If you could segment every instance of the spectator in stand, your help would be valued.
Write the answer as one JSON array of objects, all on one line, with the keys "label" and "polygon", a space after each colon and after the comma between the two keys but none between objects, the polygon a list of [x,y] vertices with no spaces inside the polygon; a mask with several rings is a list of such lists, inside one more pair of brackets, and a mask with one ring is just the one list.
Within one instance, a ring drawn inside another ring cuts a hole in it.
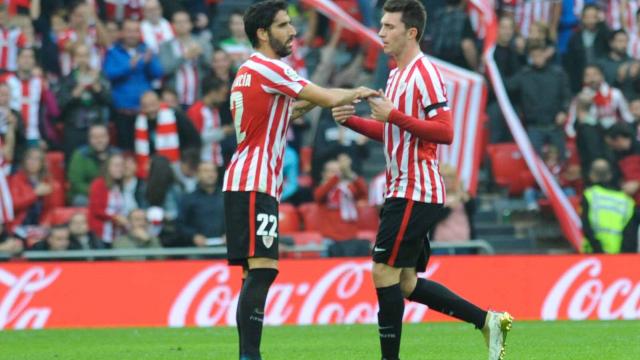
[{"label": "spectator in stand", "polygon": [[629,106],[630,113],[632,114],[633,119],[633,123],[631,124],[633,131],[634,134],[637,141],[640,141],[640,98],[634,98],[634,99],[630,101]]},{"label": "spectator in stand", "polygon": [[10,107],[10,88],[6,83],[0,82],[0,140],[2,145],[0,158],[2,166],[6,167],[5,170],[10,170],[12,162],[16,159],[20,159],[25,148],[26,142],[24,134],[24,127],[20,113]]},{"label": "spectator in stand", "polygon": [[61,185],[52,178],[49,174],[45,164],[45,155],[43,151],[38,148],[31,148],[26,151],[23,159],[21,168],[13,175],[9,177],[8,184],[13,199],[14,211],[13,226],[26,225],[38,225],[49,216],[50,212],[56,208],[64,205],[64,193]]},{"label": "spectator in stand", "polygon": [[345,241],[357,238],[358,229],[358,211],[357,207],[359,202],[366,202],[368,198],[367,185],[364,179],[356,174],[351,167],[351,158],[345,154],[340,154],[337,160],[330,160],[324,166],[323,178],[321,184],[314,190],[314,198],[320,209],[319,219],[320,223],[319,227],[323,236],[336,241]]},{"label": "spectator in stand", "polygon": [[382,171],[371,180],[369,186],[369,205],[375,207],[379,210],[381,210],[385,200],[386,184],[386,171]]},{"label": "spectator in stand", "polygon": [[361,173],[362,167],[365,159],[369,157],[368,139],[364,136],[357,133],[345,127],[338,126],[331,116],[331,112],[327,110],[322,110],[322,115],[317,126],[313,149],[312,160],[312,177],[316,185],[321,180],[324,164],[328,161],[336,158],[340,153],[345,153],[353,160],[355,173]]},{"label": "spectator in stand", "polygon": [[16,237],[10,235],[5,226],[5,224],[0,223],[0,255],[15,256],[19,254],[23,251],[24,247],[23,241]]},{"label": "spectator in stand", "polygon": [[531,24],[528,38],[527,39],[527,46],[539,46],[545,48],[545,53],[548,62],[555,63],[555,44],[551,37],[551,32],[549,27],[546,23],[542,22],[535,22]]},{"label": "spectator in stand", "polygon": [[174,171],[177,180],[180,186],[184,191],[185,194],[196,190],[198,181],[197,176],[198,167],[201,161],[200,152],[194,148],[189,148],[182,152],[181,153],[181,158],[178,166],[174,167]]},{"label": "spectator in stand", "polygon": [[223,145],[229,143],[228,138],[235,137],[235,131],[232,124],[231,113],[228,106],[224,106],[227,102],[229,91],[226,83],[214,77],[209,77],[204,80],[203,87],[203,95],[202,99],[198,101],[188,110],[187,115],[200,135],[202,144],[201,153],[200,157],[204,161],[210,161],[220,168],[224,167],[224,154],[230,152],[234,149],[223,149]]},{"label": "spectator in stand", "polygon": [[433,235],[430,240],[438,242],[459,242],[471,240],[475,238],[475,234],[472,220],[476,205],[475,200],[465,191],[461,182],[459,181],[456,168],[445,164],[441,169],[446,191],[446,200],[433,231]]},{"label": "spectator in stand", "polygon": [[205,78],[215,77],[221,80],[226,84],[229,89],[231,88],[232,82],[235,77],[235,73],[232,66],[233,64],[232,60],[229,54],[223,49],[219,47],[215,47],[212,54],[210,64],[211,69],[211,73],[207,76]]},{"label": "spectator in stand", "polygon": [[143,181],[137,178],[137,163],[134,157],[130,154],[124,154],[124,160],[125,164],[123,180],[123,192],[125,213],[129,213],[135,209],[140,208],[144,202],[144,193],[145,185]]},{"label": "spectator in stand", "polygon": [[107,46],[108,39],[101,21],[97,18],[95,6],[91,6],[86,2],[78,1],[70,8],[68,27],[58,37],[59,59],[62,77],[70,74],[73,67],[72,56],[72,52],[76,45],[83,44],[89,48],[90,56],[89,62],[91,67],[95,70],[100,70],[102,64],[100,51],[99,47]]},{"label": "spectator in stand", "polygon": [[[579,179],[580,175],[578,170],[571,167],[566,160],[563,160],[558,148],[552,145],[548,145],[545,150],[542,156],[543,161],[555,179],[557,183],[561,186],[562,190],[566,196],[576,196],[576,191],[570,184]],[[544,195],[538,187],[531,187],[526,189],[525,190],[523,196],[528,210],[532,211],[536,211],[539,209],[538,200],[544,197]]]},{"label": "spectator in stand", "polygon": [[8,73],[0,77],[0,82],[4,81],[9,85],[11,94],[10,103],[10,107],[18,112],[20,110],[25,130],[25,135],[28,146],[46,146],[44,139],[54,141],[51,125],[47,119],[57,117],[60,113],[55,97],[48,88],[48,82],[40,76],[35,59],[35,54],[33,48],[23,48],[19,50],[18,59],[18,71],[14,74]]},{"label": "spectator in stand", "polygon": [[[150,225],[147,219],[145,211],[141,209],[134,209],[129,215],[129,224],[126,235],[122,235],[115,240],[113,244],[113,249],[148,249],[161,248],[162,246],[159,239],[150,232]],[[122,259],[134,260],[137,258],[127,257]],[[145,259],[143,258],[138,258],[137,260]]]},{"label": "spectator in stand", "polygon": [[586,66],[595,62],[597,59],[606,55],[608,48],[608,30],[606,26],[599,18],[599,9],[596,5],[590,4],[583,7],[581,19],[581,26],[570,38],[567,52],[563,58],[564,66],[569,77],[572,92],[576,93],[581,90],[583,75]]},{"label": "spectator in stand", "polygon": [[597,63],[602,70],[606,82],[613,85],[622,84],[628,74],[624,73],[627,71],[632,63],[632,61],[627,54],[628,36],[624,30],[615,30],[609,36],[609,53],[597,60]]},{"label": "spectator in stand", "polygon": [[299,157],[296,151],[291,146],[287,144],[285,150],[283,161],[283,188],[280,200],[282,202],[297,203],[295,196],[299,189],[299,182],[298,180],[300,164]]},{"label": "spectator in stand", "polygon": [[162,17],[162,6],[158,0],[146,0],[143,9],[144,18],[140,24],[142,39],[143,43],[149,48],[156,53],[158,53],[161,44],[174,38],[174,31],[169,21]]},{"label": "spectator in stand", "polygon": [[122,185],[124,173],[124,160],[122,154],[111,154],[107,160],[103,169],[103,176],[97,178],[92,182],[89,192],[89,211],[88,213],[90,229],[109,246],[118,236],[122,234],[128,225],[128,221],[126,215],[124,197],[122,189]]},{"label": "spectator in stand", "polygon": [[110,155],[118,151],[109,145],[110,141],[107,125],[102,124],[94,124],[89,127],[88,134],[88,145],[83,146],[76,150],[71,157],[69,164],[67,177],[70,184],[68,195],[69,202],[74,206],[86,206],[88,203],[88,192],[91,184],[99,174],[104,163]]},{"label": "spectator in stand", "polygon": [[[513,18],[509,16],[502,16],[499,21],[498,36],[496,46],[494,53],[494,60],[503,79],[508,79],[515,75],[525,64],[525,59],[523,55],[525,44],[523,39],[515,36],[515,24]],[[489,125],[490,129],[490,143],[498,143],[510,141],[511,137],[510,133],[493,92],[491,92],[489,100],[487,104],[487,111],[490,121]]]},{"label": "spectator in stand", "polygon": [[32,246],[30,250],[39,251],[56,251],[79,250],[79,245],[71,242],[70,237],[70,233],[69,228],[65,225],[56,225],[51,228],[47,237],[43,240],[36,243]]},{"label": "spectator in stand", "polygon": [[447,0],[447,5],[434,14],[431,27],[432,35],[432,40],[430,48],[433,55],[443,60],[471,70],[477,69],[479,65],[479,57],[475,42],[475,36],[468,16],[464,8],[465,4],[462,0]]},{"label": "spectator in stand", "polygon": [[148,178],[146,180],[143,196],[142,207],[147,210],[148,219],[152,222],[152,233],[160,238],[163,244],[168,245],[174,244],[178,241],[179,235],[176,222],[179,212],[179,208],[183,192],[174,172],[171,162],[165,156],[154,155],[151,159]]},{"label": "spectator in stand", "polygon": [[523,116],[523,121],[533,146],[536,151],[540,154],[545,143],[550,143],[557,147],[563,158],[565,153],[564,127],[571,98],[567,76],[560,67],[549,65],[545,47],[536,45],[528,49],[531,65],[524,68],[506,82],[507,91],[514,92],[514,96]]},{"label": "spectator in stand", "polygon": [[236,69],[245,61],[247,60],[249,56],[253,51],[251,44],[245,32],[244,27],[243,13],[240,11],[235,11],[230,15],[228,24],[229,26],[230,37],[221,41],[219,45],[229,54]]},{"label": "spectator in stand", "polygon": [[595,65],[590,65],[585,68],[584,77],[584,86],[582,90],[577,96],[573,104],[571,113],[575,115],[570,119],[566,130],[570,136],[576,136],[576,143],[583,171],[583,177],[587,180],[589,165],[597,158],[606,158],[603,132],[617,122],[633,123],[633,117],[630,112],[626,101],[621,91],[610,86],[605,81],[601,69]]},{"label": "spectator in stand", "polygon": [[633,253],[638,252],[638,223],[634,208],[634,202],[629,196],[612,185],[612,173],[609,163],[603,159],[596,159],[591,166],[589,176],[592,185],[585,190],[582,200],[582,222],[585,239],[583,243],[583,253],[604,253],[613,254],[629,252]]},{"label": "spectator in stand", "polygon": [[63,147],[67,164],[74,151],[82,146],[86,145],[88,140],[88,130],[92,124],[107,124],[109,117],[109,108],[111,100],[110,83],[96,70],[91,68],[89,62],[89,48],[83,44],[79,44],[72,50],[74,68],[68,76],[62,79],[57,95],[62,114],[59,119],[63,126]]},{"label": "spectator in stand", "polygon": [[2,39],[2,52],[4,56],[0,57],[0,69],[3,69],[7,71],[16,71],[17,67],[17,59],[18,49],[24,47],[26,44],[26,38],[19,28],[9,28],[9,16],[7,6],[6,4],[0,4],[0,32]]},{"label": "spectator in stand", "polygon": [[160,94],[160,98],[162,103],[166,105],[170,108],[177,112],[182,113],[184,109],[180,105],[177,92],[172,88],[168,88],[166,87],[161,89]]},{"label": "spectator in stand", "polygon": [[146,178],[149,158],[155,154],[165,157],[172,164],[176,165],[180,158],[180,152],[190,147],[200,149],[201,143],[199,133],[185,115],[161,103],[156,92],[150,91],[144,94],[141,100],[141,112],[135,120],[135,132],[136,136],[135,149],[136,158],[138,165],[139,177]]},{"label": "spectator in stand", "polygon": [[104,73],[111,82],[112,88],[113,104],[117,114],[113,117],[118,135],[118,146],[127,150],[132,150],[134,142],[134,126],[135,118],[140,108],[140,98],[147,91],[151,89],[153,81],[162,77],[162,68],[159,60],[152,50],[140,42],[140,26],[138,22],[133,20],[125,20],[121,26],[122,40],[107,51],[104,66]]},{"label": "spectator in stand", "polygon": [[626,124],[622,123],[618,123],[609,128],[605,135],[605,142],[611,152],[611,162],[613,165],[614,171],[613,171],[615,183],[620,184],[623,192],[635,199],[636,205],[640,207],[640,143],[634,137],[632,128]]},{"label": "spectator in stand", "polygon": [[180,245],[187,246],[194,246],[202,247],[207,246],[208,239],[219,238],[224,237],[225,231],[223,197],[218,185],[218,168],[211,162],[202,161],[198,167],[198,186],[196,190],[183,196],[181,203],[178,225],[181,240]]},{"label": "spectator in stand", "polygon": [[117,22],[121,22],[125,19],[130,19],[141,20],[143,11],[143,4],[146,2],[142,0],[94,0],[92,1],[99,12],[101,18],[104,19]]},{"label": "spectator in stand", "polygon": [[89,226],[87,216],[81,212],[76,213],[70,218],[68,227],[70,234],[70,242],[75,245],[80,249],[86,250],[101,249],[107,248],[104,242],[97,237],[93,232],[89,230]]},{"label": "spectator in stand", "polygon": [[165,86],[176,90],[179,102],[183,109],[185,110],[202,97],[201,83],[210,57],[212,52],[211,45],[199,37],[192,35],[193,26],[189,14],[184,11],[178,11],[173,14],[172,19],[172,25],[175,32],[175,38],[165,42],[161,45],[159,54],[165,77]]}]

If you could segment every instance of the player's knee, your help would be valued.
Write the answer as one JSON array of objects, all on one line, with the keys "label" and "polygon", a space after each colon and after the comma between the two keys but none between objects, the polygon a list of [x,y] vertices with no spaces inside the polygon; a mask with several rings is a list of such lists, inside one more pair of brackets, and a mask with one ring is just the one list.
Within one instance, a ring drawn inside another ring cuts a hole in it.
[{"label": "player's knee", "polygon": [[401,276],[400,281],[400,286],[403,297],[407,298],[414,292],[416,285],[417,280],[415,276],[411,277],[412,276]]},{"label": "player's knee", "polygon": [[252,258],[248,259],[248,269],[264,268],[268,268],[278,270],[278,261],[274,259],[266,258]]},{"label": "player's knee", "polygon": [[372,271],[374,283],[377,288],[386,287],[394,285],[399,283],[400,279],[400,269],[394,268],[385,264],[375,263]]}]

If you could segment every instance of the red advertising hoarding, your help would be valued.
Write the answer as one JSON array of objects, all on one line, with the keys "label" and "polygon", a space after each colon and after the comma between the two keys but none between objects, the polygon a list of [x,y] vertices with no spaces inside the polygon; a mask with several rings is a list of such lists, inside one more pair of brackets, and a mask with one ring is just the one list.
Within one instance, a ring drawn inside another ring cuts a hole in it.
[{"label": "red advertising hoarding", "polygon": [[[0,329],[84,327],[164,326],[223,326],[235,324],[235,309],[240,283],[240,269],[227,267],[225,261],[191,261],[123,262],[0,263]],[[472,256],[434,257],[424,275],[447,286],[482,307],[510,311],[517,319],[575,319],[640,319],[640,255],[594,256]],[[374,323],[376,319],[376,299],[371,279],[371,262],[367,259],[324,259],[320,260],[284,260],[277,280],[271,289],[265,316],[266,323],[271,325],[292,324]],[[408,303],[405,312],[406,322],[445,321],[450,319],[419,304]]]}]

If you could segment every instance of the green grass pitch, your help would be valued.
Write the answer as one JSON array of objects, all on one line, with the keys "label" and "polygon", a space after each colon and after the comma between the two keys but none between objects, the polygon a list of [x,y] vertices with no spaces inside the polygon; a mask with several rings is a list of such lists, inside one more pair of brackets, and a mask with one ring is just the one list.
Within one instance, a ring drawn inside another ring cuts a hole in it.
[{"label": "green grass pitch", "polygon": [[[0,332],[0,359],[20,360],[59,359],[69,360],[100,359],[118,360],[135,359],[209,359],[232,360],[237,359],[236,328],[193,328],[177,329],[155,328],[135,328],[131,329],[103,329],[4,331]],[[507,360],[559,360],[563,359],[580,360],[631,360],[640,359],[640,321],[564,322],[516,322],[508,338]],[[263,336],[263,359],[268,360],[339,360],[380,359],[376,327],[371,325],[346,326],[266,327]],[[403,360],[465,360],[486,359],[487,355],[481,334],[469,325],[460,323],[428,323],[405,325],[403,331],[401,356]]]}]

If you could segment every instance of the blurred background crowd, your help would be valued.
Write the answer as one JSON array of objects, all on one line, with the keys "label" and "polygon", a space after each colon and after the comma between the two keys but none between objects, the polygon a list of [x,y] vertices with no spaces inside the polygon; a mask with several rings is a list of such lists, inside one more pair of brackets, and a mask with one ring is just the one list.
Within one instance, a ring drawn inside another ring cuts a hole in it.
[{"label": "blurred background crowd", "polygon": [[[7,181],[0,181],[1,215],[0,253],[17,256],[26,250],[53,250],[221,246],[225,240],[221,179],[235,147],[235,132],[229,108],[229,90],[237,69],[253,51],[244,31],[242,13],[251,0],[0,0],[0,162]],[[581,212],[589,251],[638,252],[637,208],[640,200],[640,2],[633,0],[496,0],[499,25],[495,61],[534,147]],[[280,226],[284,247],[315,242],[327,243],[327,251],[317,255],[367,255],[377,224],[377,212],[384,199],[384,158],[378,146],[350,130],[336,125],[329,110],[316,109],[303,118],[291,120],[286,151]],[[455,168],[442,163],[448,202],[431,240],[454,243],[494,235],[499,236],[507,221],[501,209],[498,222],[482,217],[493,210],[486,199],[515,200],[524,213],[535,213],[549,206],[532,179],[519,180],[518,189],[505,192],[493,180],[497,167],[506,165],[490,159],[502,149],[514,152],[511,135],[495,98],[490,89],[482,135],[488,149],[483,167],[479,201],[462,189]],[[285,60],[301,75],[322,86],[384,88],[391,60],[351,32],[298,1],[290,1],[289,12],[298,31],[293,54]],[[465,0],[422,0],[428,12],[428,26],[422,43],[424,52],[471,71],[484,73],[481,40]],[[337,5],[368,27],[376,29],[383,0],[335,0]],[[604,191],[618,201],[610,213],[596,200]],[[624,246],[608,249],[602,235],[614,231]]]}]

